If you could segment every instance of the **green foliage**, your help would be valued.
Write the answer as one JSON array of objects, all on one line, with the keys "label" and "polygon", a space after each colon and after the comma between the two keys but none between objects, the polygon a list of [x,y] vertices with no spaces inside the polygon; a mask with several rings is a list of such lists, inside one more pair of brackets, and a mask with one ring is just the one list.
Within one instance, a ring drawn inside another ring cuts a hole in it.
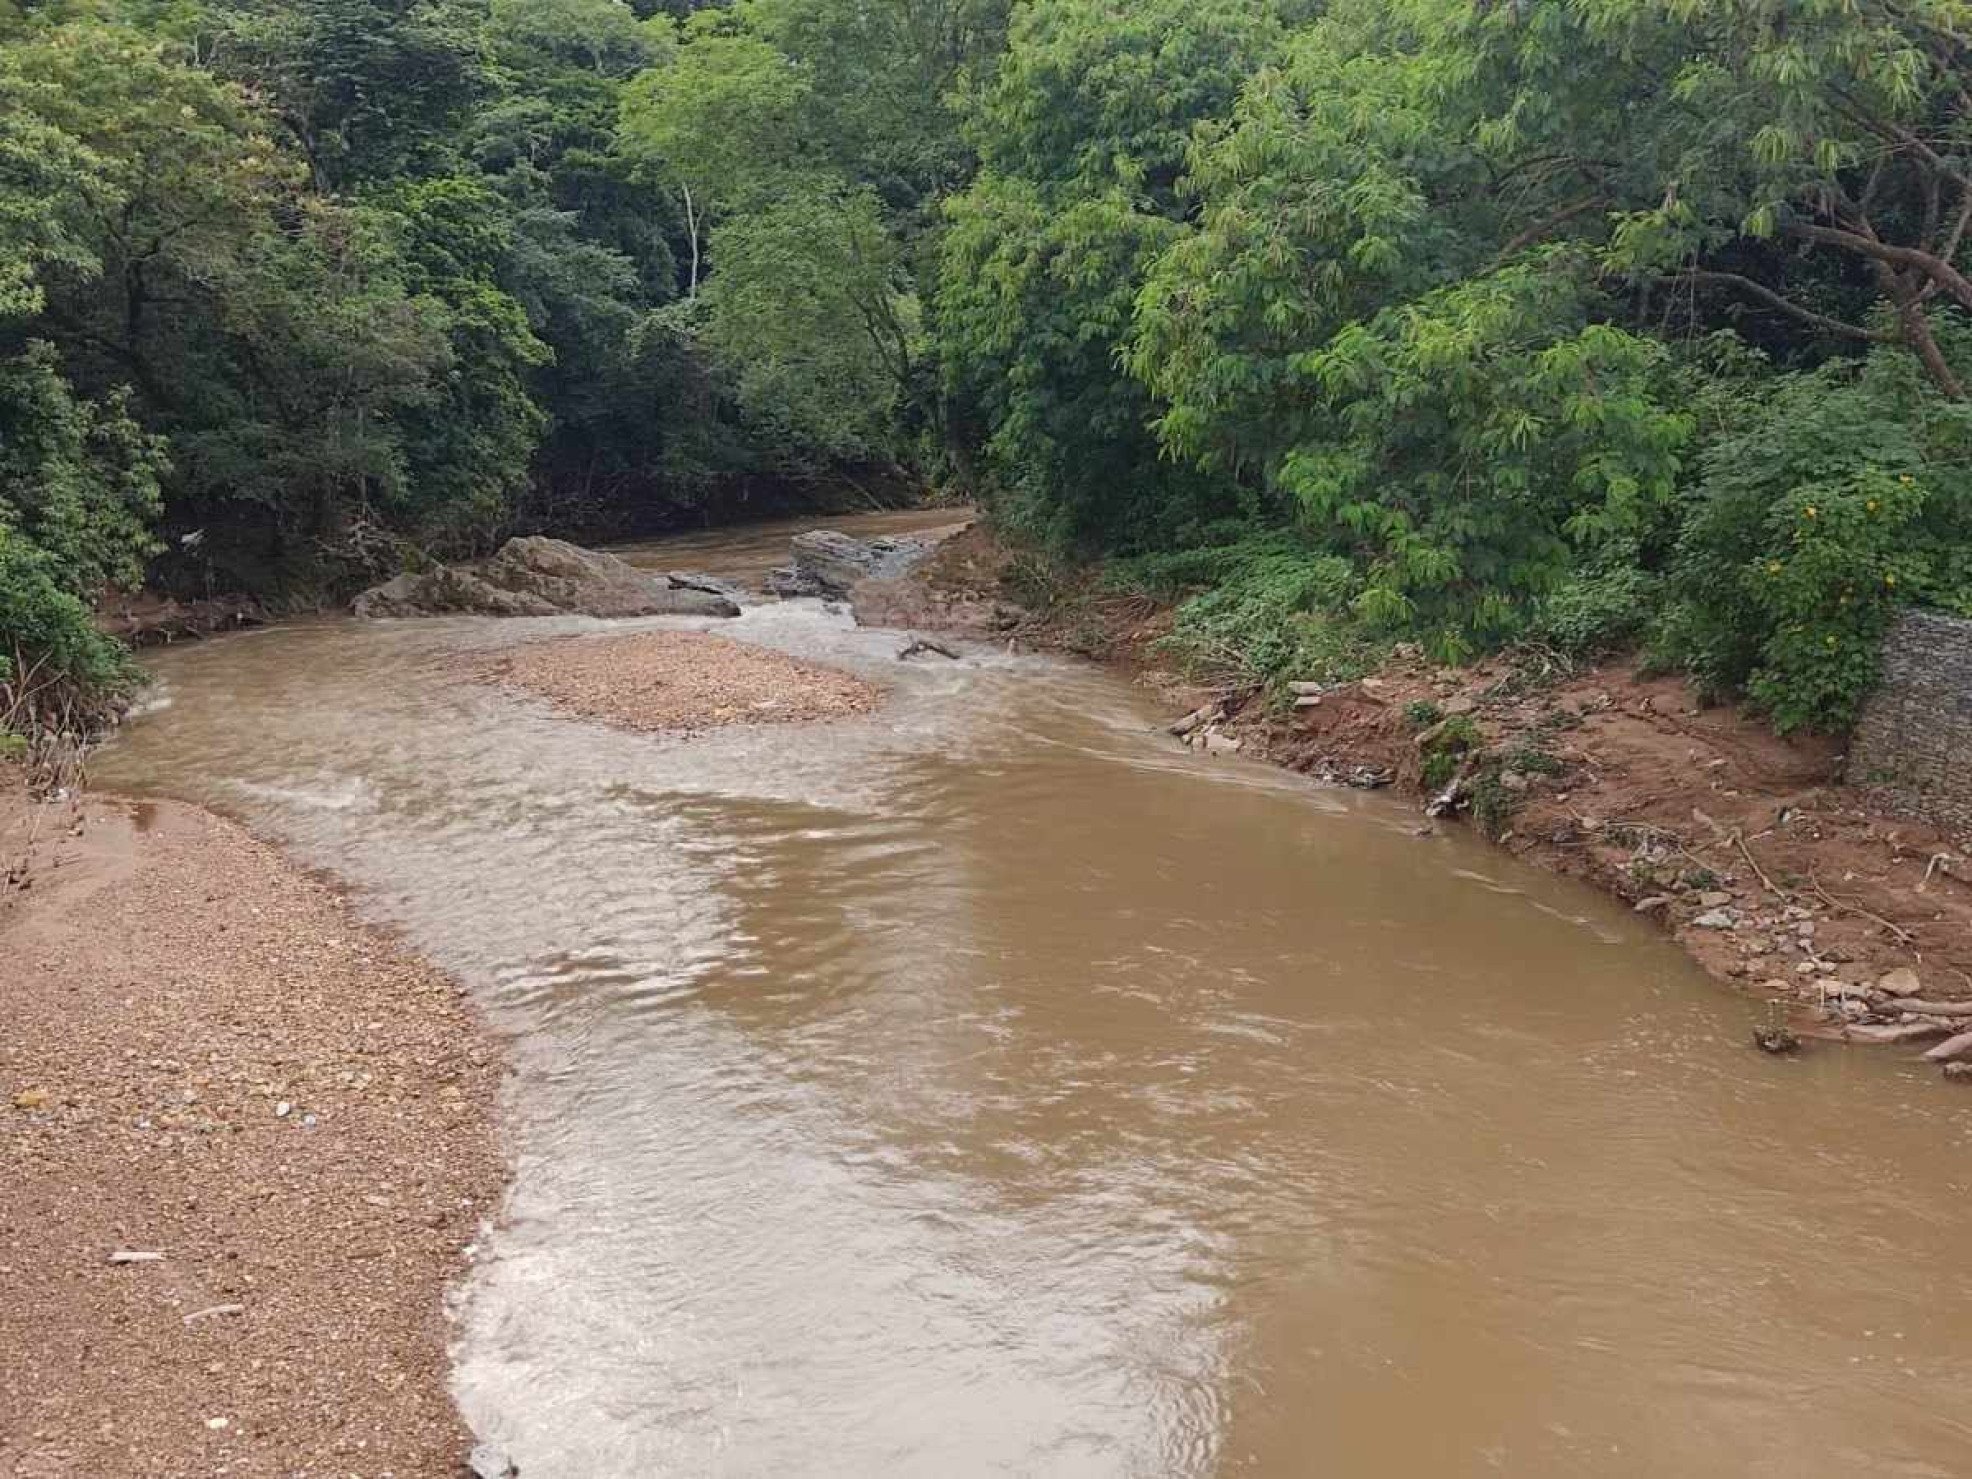
[{"label": "green foliage", "polygon": [[1965,498],[1972,120],[1963,100],[1965,1],[1147,0],[675,0],[63,0],[0,9],[0,523],[7,545],[7,627],[79,674],[113,677],[77,614],[106,580],[249,588],[277,599],[329,599],[396,561],[479,549],[518,525],[574,531],[647,526],[763,489],[950,479],[1048,552],[1116,557],[1111,580],[1179,602],[1170,645],[1196,669],[1243,681],[1350,674],[1401,637],[1450,660],[1516,642],[1548,663],[1603,656],[1643,639],[1717,691],[1751,694],[1783,728],[1847,724],[1873,677],[1877,640],[1904,602],[1972,610]]},{"label": "green foliage", "polygon": [[96,404],[78,399],[61,374],[54,347],[37,340],[15,358],[0,362],[0,525],[44,553],[73,594],[86,594],[111,583],[133,587],[141,578],[144,557],[156,549],[149,525],[159,506],[158,477],[164,462],[161,444],[130,420],[120,395]]},{"label": "green foliage", "polygon": [[[1737,421],[1708,447],[1679,548],[1662,642],[1668,654],[1720,691],[1748,690],[1782,729],[1846,727],[1875,678],[1881,638],[1898,609],[1912,600],[1972,612],[1972,512],[1962,494],[1960,470],[1972,454],[1972,408],[1936,393],[1910,357],[1885,347],[1859,365],[1837,364],[1760,383]],[[1953,331],[1947,342],[1972,352],[1972,335]]]},{"label": "green foliage", "polygon": [[1422,730],[1430,728],[1444,718],[1443,710],[1433,701],[1418,699],[1406,704],[1403,712],[1406,722],[1413,730]]},{"label": "green foliage", "polygon": [[466,0],[249,0],[243,5],[210,13],[222,31],[217,53],[228,75],[266,92],[319,182],[331,189],[451,167],[456,129],[489,86],[479,10]]},{"label": "green foliage", "polygon": [[1427,754],[1421,766],[1419,776],[1422,787],[1428,791],[1439,790],[1451,781],[1458,769],[1459,759],[1454,752],[1438,750]]},{"label": "green foliage", "polygon": [[485,183],[466,177],[438,177],[401,186],[381,198],[405,263],[405,286],[414,298],[439,304],[452,355],[454,371],[402,415],[407,478],[386,511],[420,537],[448,548],[470,547],[476,535],[494,530],[525,483],[530,456],[545,419],[527,392],[527,371],[550,360],[549,352],[533,334],[522,306],[500,284],[499,277],[514,244],[513,222],[507,204]]},{"label": "green foliage", "polygon": [[1496,839],[1504,837],[1510,827],[1512,817],[1522,803],[1522,796],[1507,788],[1502,782],[1503,771],[1496,765],[1482,765],[1472,780],[1468,803],[1469,813],[1474,823],[1486,836]]},{"label": "green foliage", "polygon": [[[0,524],[0,631],[10,646],[5,675],[0,675],[0,695],[35,716],[71,693],[88,698],[119,691],[129,683],[132,671],[121,646],[95,630],[89,605],[64,584],[58,562],[15,531]],[[37,696],[26,696],[30,685]]]},{"label": "green foliage", "polygon": [[[1196,671],[1260,681],[1331,680],[1354,676],[1374,665],[1376,651],[1338,614],[1346,612],[1356,581],[1348,561],[1288,540],[1262,538],[1220,548],[1210,566],[1220,572],[1212,585],[1178,605],[1165,647]],[[1169,563],[1152,560],[1149,568],[1170,574]]]},{"label": "green foliage", "polygon": [[1118,355],[1130,336],[1138,290],[1153,260],[1182,237],[1184,209],[1175,190],[1191,128],[1229,105],[1244,73],[1272,48],[1280,29],[1271,7],[1234,0],[1158,0],[1121,11],[1098,0],[1070,0],[1017,10],[1006,53],[991,82],[968,97],[967,129],[982,157],[982,173],[948,208],[936,318],[957,453],[970,458],[975,437],[984,456],[983,483],[1001,516],[1056,546],[1141,551],[1196,540],[1200,524],[1254,509],[1230,480],[1162,457],[1149,428],[1157,409],[1146,388],[1123,371]]},{"label": "green foliage", "polygon": [[1565,576],[1537,600],[1527,634],[1569,658],[1596,659],[1623,651],[1642,638],[1656,611],[1661,597],[1661,578],[1632,562],[1638,557],[1629,550],[1604,555],[1593,569]]},{"label": "green foliage", "polygon": [[720,360],[736,371],[739,404],[758,428],[771,428],[778,445],[819,450],[848,460],[874,460],[894,453],[902,408],[911,391],[919,341],[916,304],[874,194],[865,189],[841,198],[819,190],[732,218],[714,230],[713,249],[720,268],[704,295],[709,318],[706,341]]},{"label": "green foliage", "polygon": [[95,631],[87,600],[109,583],[135,584],[144,558],[154,547],[148,524],[157,507],[162,448],[129,419],[118,397],[98,404],[79,399],[62,375],[53,347],[36,341],[11,360],[0,361],[0,640],[8,673],[33,685],[47,699],[117,687],[127,674],[119,648]]}]

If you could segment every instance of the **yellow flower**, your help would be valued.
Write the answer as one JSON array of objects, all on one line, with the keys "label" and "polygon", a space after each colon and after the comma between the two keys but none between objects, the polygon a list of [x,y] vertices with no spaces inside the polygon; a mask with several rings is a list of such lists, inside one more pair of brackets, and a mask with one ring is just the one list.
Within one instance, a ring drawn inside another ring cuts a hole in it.
[{"label": "yellow flower", "polygon": [[1825,646],[1831,649],[1835,648],[1837,644],[1836,636],[1830,635],[1825,638]]},{"label": "yellow flower", "polygon": [[1780,574],[1783,568],[1782,563],[1777,561],[1770,561],[1767,566],[1767,573],[1771,576],[1776,576]]},{"label": "yellow flower", "polygon": [[1817,517],[1817,510],[1815,506],[1810,505],[1803,508],[1803,517],[1807,519],[1811,520]]},{"label": "yellow flower", "polygon": [[1896,576],[1892,573],[1887,573],[1884,578],[1886,586],[1894,588],[1897,583]]},{"label": "yellow flower", "polygon": [[1878,511],[1879,505],[1878,501],[1874,499],[1866,500],[1866,510],[1872,514]]},{"label": "yellow flower", "polygon": [[1899,475],[1899,482],[1904,485],[1909,485],[1915,481],[1910,474]]}]

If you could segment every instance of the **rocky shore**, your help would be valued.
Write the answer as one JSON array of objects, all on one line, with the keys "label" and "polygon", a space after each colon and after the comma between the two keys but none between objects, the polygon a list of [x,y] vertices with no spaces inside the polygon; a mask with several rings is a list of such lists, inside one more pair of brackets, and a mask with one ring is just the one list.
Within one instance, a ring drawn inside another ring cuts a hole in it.
[{"label": "rocky shore", "polygon": [[500,1194],[505,1172],[494,1118],[502,1055],[452,981],[360,921],[344,898],[235,825],[188,806],[101,798],[37,803],[0,767],[0,839],[11,881],[0,896],[7,1029],[0,1037],[0,1473],[17,1476],[457,1475],[470,1443],[448,1395],[445,1298]]},{"label": "rocky shore", "polygon": [[1173,740],[1206,758],[1243,754],[1342,784],[1394,791],[1418,806],[1421,841],[1446,824],[1468,823],[1523,860],[1590,882],[1663,927],[1711,974],[1772,1004],[1761,1046],[1790,1052],[1802,1037],[1910,1045],[1957,1076],[1972,1074],[1972,840],[1890,814],[1866,790],[1843,783],[1841,747],[1827,739],[1779,739],[1762,721],[1731,708],[1700,706],[1678,678],[1642,676],[1622,662],[1576,670],[1534,654],[1451,670],[1402,649],[1383,670],[1350,683],[1297,682],[1278,695],[1254,687],[1198,688],[1171,670],[1157,649],[1169,616],[1146,601],[1068,587],[1043,611],[1020,605],[1016,559],[979,528],[949,542],[911,576],[858,588],[858,619],[1064,650],[1125,666],[1171,701]]}]

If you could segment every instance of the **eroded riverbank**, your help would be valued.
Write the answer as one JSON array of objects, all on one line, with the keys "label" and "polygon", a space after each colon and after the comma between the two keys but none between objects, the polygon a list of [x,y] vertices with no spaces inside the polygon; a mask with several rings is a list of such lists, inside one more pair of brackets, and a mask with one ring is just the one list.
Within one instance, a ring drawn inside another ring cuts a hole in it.
[{"label": "eroded riverbank", "polygon": [[976,526],[908,578],[859,590],[858,615],[876,624],[907,623],[1102,659],[1165,698],[1179,742],[1204,755],[1244,755],[1334,783],[1390,790],[1422,813],[1463,818],[1519,859],[1598,888],[1663,928],[1708,972],[1770,1005],[1769,1027],[1834,1041],[1903,1045],[1944,1062],[1972,1061],[1972,962],[1972,843],[1882,809],[1868,790],[1843,784],[1840,747],[1824,737],[1779,738],[1758,718],[1723,705],[1700,706],[1677,677],[1641,675],[1622,661],[1582,668],[1539,653],[1448,669],[1404,651],[1362,681],[1297,684],[1290,702],[1273,702],[1253,685],[1198,687],[1177,676],[1159,645],[1170,629],[1169,610],[1067,580],[1046,610],[1028,610],[1007,597],[1016,556]]}]

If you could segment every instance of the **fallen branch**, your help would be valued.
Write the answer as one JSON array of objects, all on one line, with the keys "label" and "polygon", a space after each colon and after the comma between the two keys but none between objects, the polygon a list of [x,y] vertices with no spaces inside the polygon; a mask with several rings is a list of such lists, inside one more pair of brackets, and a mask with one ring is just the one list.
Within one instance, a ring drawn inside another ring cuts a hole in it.
[{"label": "fallen branch", "polygon": [[1750,851],[1741,833],[1734,830],[1730,839],[1749,866],[1758,877],[1768,892],[1782,899],[1789,897],[1787,893],[1776,886],[1760,866]]},{"label": "fallen branch", "polygon": [[1818,877],[1811,872],[1809,876],[1814,892],[1832,908],[1871,920],[1890,932],[1900,944],[1912,950],[1921,961],[1922,955],[1915,950],[1916,938],[1913,934],[1880,915],[1850,901],[1841,900],[1828,893],[1820,883]]},{"label": "fallen branch", "polygon": [[1955,1001],[1937,1002],[1908,998],[1893,1002],[1895,1009],[1915,1015],[1954,1018],[1972,1017],[1972,1001]]},{"label": "fallen branch", "polygon": [[1936,1045],[1924,1053],[1923,1057],[1926,1061],[1943,1062],[1963,1057],[1972,1051],[1972,1031],[1959,1033]]},{"label": "fallen branch", "polygon": [[1947,1027],[1926,1023],[1892,1025],[1850,1024],[1833,1028],[1839,1040],[1860,1041],[1883,1044],[1891,1044],[1945,1034],[1951,1030]]}]

